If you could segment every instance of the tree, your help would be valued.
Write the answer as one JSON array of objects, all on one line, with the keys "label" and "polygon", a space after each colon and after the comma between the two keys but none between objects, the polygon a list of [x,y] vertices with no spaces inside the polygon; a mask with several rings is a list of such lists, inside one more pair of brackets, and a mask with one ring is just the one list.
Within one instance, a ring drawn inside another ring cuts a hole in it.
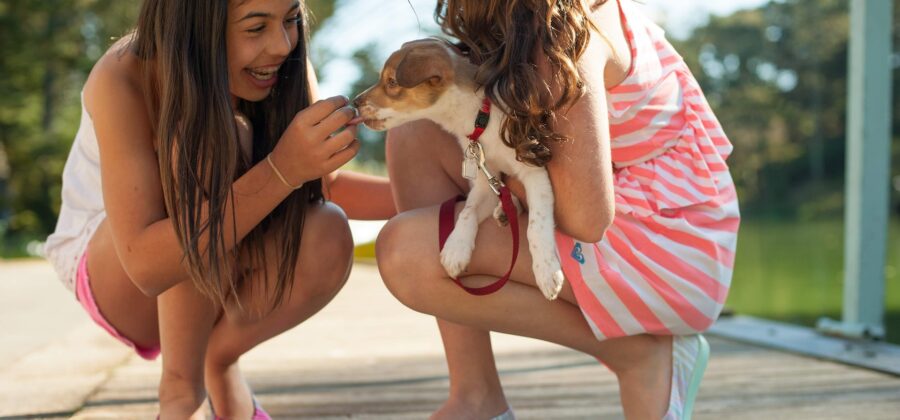
[{"label": "tree", "polygon": [[85,76],[112,38],[124,33],[136,15],[136,3],[111,0],[61,0],[41,2],[22,0],[10,0],[0,4],[0,48],[3,52],[0,59],[0,118],[0,157],[4,156],[8,170],[0,185],[0,235],[33,237],[47,234],[54,224],[59,206],[60,181],[63,165],[80,117],[79,92]]},{"label": "tree", "polygon": [[[0,255],[4,254],[4,243],[43,238],[54,229],[60,205],[61,178],[64,164],[80,121],[80,91],[93,64],[114,41],[134,26],[141,2],[116,0],[54,0],[50,1],[6,0],[0,3],[0,51],[0,116]],[[307,0],[307,4],[319,25],[312,26],[313,32],[334,13],[335,0]]]},{"label": "tree", "polygon": [[827,0],[815,1],[786,0],[722,17],[712,17],[707,25],[696,29],[688,39],[676,45],[696,75],[735,147],[730,163],[745,210],[804,216],[840,215],[842,210],[847,83],[848,5],[847,0]]}]

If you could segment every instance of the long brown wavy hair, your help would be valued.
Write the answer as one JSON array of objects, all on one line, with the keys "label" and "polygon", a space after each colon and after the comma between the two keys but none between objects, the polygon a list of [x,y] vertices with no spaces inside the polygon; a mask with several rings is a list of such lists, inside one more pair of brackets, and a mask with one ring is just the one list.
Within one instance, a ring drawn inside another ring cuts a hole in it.
[{"label": "long brown wavy hair", "polygon": [[[249,160],[240,152],[235,113],[230,96],[226,46],[226,31],[229,0],[144,0],[130,48],[144,63],[144,87],[158,146],[158,161],[166,208],[183,251],[191,279],[201,293],[222,305],[232,296],[240,307],[237,291],[247,270],[260,269],[268,277],[263,234],[271,234],[279,251],[278,280],[273,290],[261,290],[273,309],[281,303],[292,286],[306,210],[311,203],[322,202],[321,180],[307,183],[288,197],[241,241],[230,250],[224,237],[236,231],[236,224],[224,225],[228,204],[234,217],[232,182],[270,153],[296,113],[310,105],[311,100],[307,63],[308,32],[305,9],[301,7],[298,44],[280,69],[277,82],[270,96],[260,102],[238,101],[237,111],[247,116],[253,129],[252,156]],[[238,267],[239,255],[249,256],[250,267]],[[247,286],[252,297],[265,285],[252,284]],[[208,235],[207,244],[200,243],[202,235]],[[203,204],[208,202],[208,213],[203,211]]]},{"label": "long brown wavy hair", "polygon": [[[502,105],[508,116],[502,125],[501,134],[504,143],[515,149],[519,160],[533,165],[544,166],[552,158],[549,146],[551,142],[569,140],[553,130],[551,123],[560,109],[570,106],[584,94],[584,84],[577,70],[576,63],[586,49],[594,26],[580,0],[437,0],[435,18],[445,33],[458,39],[468,48],[470,59],[479,66],[476,79],[494,103]],[[546,80],[539,74],[533,57],[539,46],[551,65],[551,80]],[[559,86],[558,96],[551,95],[549,86]]]}]

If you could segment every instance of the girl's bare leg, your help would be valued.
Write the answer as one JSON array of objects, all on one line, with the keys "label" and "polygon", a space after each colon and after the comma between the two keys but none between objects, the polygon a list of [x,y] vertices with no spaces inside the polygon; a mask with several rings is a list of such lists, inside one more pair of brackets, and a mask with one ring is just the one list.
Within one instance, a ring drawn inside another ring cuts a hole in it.
[{"label": "girl's bare leg", "polygon": [[103,315],[118,331],[141,347],[150,348],[159,346],[159,330],[157,310],[157,298],[144,295],[130,279],[121,264],[115,249],[111,230],[107,220],[103,220],[88,245],[88,265],[89,281],[95,300]]},{"label": "girl's bare leg", "polygon": [[[153,347],[162,343],[163,369],[159,392],[162,418],[203,418],[201,408],[206,394],[205,381],[218,414],[227,417],[249,417],[252,410],[249,388],[240,376],[237,363],[239,356],[260,343],[298,324],[315,313],[334,297],[348,277],[352,256],[352,241],[346,219],[341,210],[332,204],[310,208],[306,221],[293,290],[282,306],[264,317],[256,319],[240,315],[233,311],[226,315],[195,290],[190,282],[184,282],[160,295],[159,299],[146,297],[134,286],[121,266],[113,248],[111,235],[104,221],[90,243],[88,261],[92,287],[98,306],[108,321],[127,337],[142,347]],[[275,273],[277,259],[269,256],[269,274]],[[273,248],[267,240],[267,249]]]},{"label": "girl's bare leg", "polygon": [[[524,216],[520,223],[520,256],[509,283],[500,291],[490,296],[472,297],[450,281],[439,262],[437,239],[437,208],[429,207],[404,213],[389,222],[379,237],[377,245],[378,263],[386,285],[400,301],[415,310],[438,317],[447,355],[451,385],[450,398],[432,418],[483,419],[499,414],[506,406],[491,351],[488,331],[498,331],[550,341],[584,352],[602,360],[618,376],[624,413],[630,419],[660,419],[667,407],[671,369],[671,338],[643,335],[599,342],[591,331],[577,305],[570,286],[566,283],[558,301],[548,302],[536,287],[525,232],[527,221]],[[388,162],[399,211],[437,204],[464,188],[459,173],[461,152],[454,141],[436,141],[440,133],[428,131],[430,124],[415,123],[393,131],[388,141]],[[506,272],[511,239],[507,228],[501,229],[490,219],[480,226],[474,254],[468,272],[474,274],[465,280],[476,284],[491,281]]]},{"label": "girl's bare leg", "polygon": [[[304,228],[301,247],[296,269],[293,289],[282,305],[262,319],[255,318],[252,314],[242,313],[230,307],[212,331],[206,351],[205,370],[205,383],[217,415],[226,418],[250,418],[252,414],[251,391],[241,375],[238,365],[239,357],[259,344],[292,328],[314,315],[336,296],[348,278],[352,261],[353,243],[346,217],[338,207],[330,203],[308,211]],[[262,270],[257,270],[254,282],[274,281],[276,270],[270,266],[268,279],[262,278]],[[277,249],[272,242],[267,242],[268,262],[277,261]],[[264,302],[260,307],[267,307]]]},{"label": "girl's bare leg", "polygon": [[[468,191],[469,185],[461,175],[462,153],[455,139],[436,125],[427,121],[418,121],[393,129],[388,133],[386,145],[386,158],[396,207],[399,212],[437,205],[450,198]],[[444,346],[450,379],[449,399],[434,413],[437,418],[466,418],[481,412],[503,413],[507,406],[497,372],[488,330],[461,325],[437,318],[437,322]]]},{"label": "girl's bare leg", "polygon": [[183,281],[160,295],[158,301],[160,330],[159,332],[162,351],[162,374],[159,387],[160,418],[164,420],[189,418],[195,420],[205,419],[202,407],[206,395],[203,382],[204,350],[207,346],[208,338],[220,311],[212,302],[200,294],[190,281]]},{"label": "girl's bare leg", "polygon": [[[139,346],[149,348],[161,345],[163,354],[163,371],[159,387],[160,413],[162,419],[177,418],[203,419],[201,408],[205,392],[203,386],[203,354],[208,336],[219,311],[205,298],[199,295],[190,282],[183,282],[155,298],[144,295],[132,282],[123,268],[113,245],[112,234],[107,221],[103,221],[88,246],[88,264],[89,280],[94,298],[104,318],[121,333]],[[160,334],[161,327],[165,333]]]}]

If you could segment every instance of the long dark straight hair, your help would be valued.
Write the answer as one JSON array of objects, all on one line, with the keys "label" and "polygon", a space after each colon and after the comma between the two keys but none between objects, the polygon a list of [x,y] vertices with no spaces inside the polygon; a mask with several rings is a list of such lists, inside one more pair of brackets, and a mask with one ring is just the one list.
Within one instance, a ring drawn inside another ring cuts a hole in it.
[{"label": "long dark straight hair", "polygon": [[[571,105],[584,94],[584,85],[575,65],[586,49],[594,27],[581,0],[438,0],[435,10],[435,18],[445,33],[458,39],[468,48],[470,57],[479,67],[477,78],[488,96],[495,102],[503,105],[508,116],[502,125],[501,134],[504,142],[515,149],[519,160],[543,167],[552,157],[548,146],[550,142],[568,140],[564,135],[554,132],[550,123],[558,110]],[[560,87],[560,95],[553,101],[546,82],[538,72],[533,56],[538,45],[548,58],[554,84]]]},{"label": "long dark straight hair", "polygon": [[[234,217],[232,182],[270,153],[296,113],[311,103],[307,61],[308,30],[305,7],[301,6],[298,44],[280,69],[277,82],[270,96],[259,102],[239,101],[237,110],[248,117],[253,129],[252,156],[249,162],[240,151],[235,115],[230,96],[226,42],[228,0],[144,0],[130,50],[144,61],[145,93],[155,131],[160,174],[166,209],[175,229],[191,279],[200,292],[223,306],[231,296],[240,305],[237,292],[245,273],[257,270],[268,276],[263,235],[270,234],[278,251],[278,280],[273,290],[262,290],[272,310],[278,306],[293,286],[294,270],[299,251],[306,210],[311,203],[322,202],[321,180],[307,183],[288,197],[236,246],[229,249],[224,238],[236,232],[236,224],[225,226],[225,213],[229,207]],[[254,296],[267,282],[247,285]],[[238,267],[245,257],[249,258],[249,266]],[[206,244],[200,240],[208,234]]]}]

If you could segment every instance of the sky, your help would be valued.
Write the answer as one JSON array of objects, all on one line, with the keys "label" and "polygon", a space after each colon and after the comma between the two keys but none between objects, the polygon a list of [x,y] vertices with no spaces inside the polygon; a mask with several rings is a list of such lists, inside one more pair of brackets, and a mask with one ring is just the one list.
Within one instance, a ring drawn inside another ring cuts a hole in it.
[{"label": "sky", "polygon": [[[327,66],[319,71],[320,90],[323,97],[340,94],[349,95],[350,84],[358,77],[358,72],[350,61],[341,57],[348,57],[355,51],[369,44],[374,45],[383,59],[406,41],[426,36],[437,29],[432,16],[435,0],[339,0],[335,14],[318,33],[313,44],[313,61],[321,62],[325,54],[335,57]],[[666,29],[669,36],[676,38],[686,37],[691,29],[706,22],[710,14],[721,15],[729,14],[737,10],[760,6],[769,0],[732,0],[722,1],[700,0],[641,0],[641,8]]]}]

